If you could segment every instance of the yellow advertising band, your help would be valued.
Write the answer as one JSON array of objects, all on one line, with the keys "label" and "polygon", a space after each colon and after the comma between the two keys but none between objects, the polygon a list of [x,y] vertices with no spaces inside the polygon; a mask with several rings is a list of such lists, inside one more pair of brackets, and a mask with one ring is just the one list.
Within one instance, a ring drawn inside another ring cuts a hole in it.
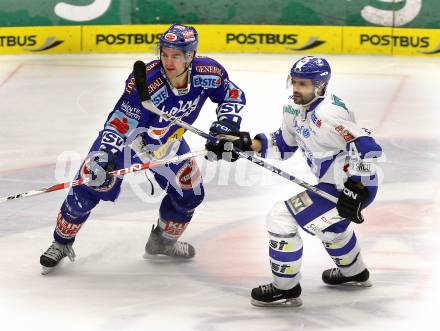
[{"label": "yellow advertising band", "polygon": [[[194,25],[199,33],[199,52],[219,52],[232,53],[236,52],[263,53],[296,53],[311,54],[315,53],[342,54],[373,54],[423,56],[440,56],[440,29],[413,29],[378,27],[307,26],[265,25]],[[154,51],[160,36],[169,25],[109,25],[107,26],[76,26],[0,28],[0,54],[8,54],[105,53],[150,52]]]}]

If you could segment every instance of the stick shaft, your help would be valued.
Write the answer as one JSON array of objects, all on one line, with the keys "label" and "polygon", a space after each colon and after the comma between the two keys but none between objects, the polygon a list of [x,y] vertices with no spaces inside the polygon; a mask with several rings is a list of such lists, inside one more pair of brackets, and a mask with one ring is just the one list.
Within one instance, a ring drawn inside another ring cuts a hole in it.
[{"label": "stick shaft", "polygon": [[[321,190],[314,186],[288,173],[253,155],[247,154],[238,149],[234,148],[233,151],[241,157],[246,159],[253,163],[262,167],[278,175],[307,189],[332,202],[337,203],[338,199],[334,196],[326,192]],[[143,107],[163,118],[168,121],[175,124],[180,126],[185,129],[210,141],[214,142],[217,140],[215,137],[208,134],[198,129],[176,117],[169,114],[163,112],[156,107],[150,100],[142,101]]]},{"label": "stick shaft", "polygon": [[[131,166],[126,168],[120,169],[110,172],[111,175],[116,176],[122,176],[127,174],[136,172],[164,165],[168,163],[177,163],[198,156],[205,155],[208,151],[202,150],[200,151],[187,153],[183,155],[161,160],[139,164],[135,164]],[[35,196],[56,191],[85,184],[87,184],[88,180],[81,178],[76,180],[68,182],[63,183],[59,183],[47,188],[43,188],[36,190],[32,190],[13,195],[8,196],[4,197],[0,197],[0,204],[9,201],[27,197]]]}]

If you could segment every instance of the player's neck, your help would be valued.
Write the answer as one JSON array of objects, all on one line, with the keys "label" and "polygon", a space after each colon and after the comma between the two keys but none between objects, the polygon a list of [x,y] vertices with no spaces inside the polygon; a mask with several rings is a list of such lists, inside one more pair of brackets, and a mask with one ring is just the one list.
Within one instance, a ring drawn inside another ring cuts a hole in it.
[{"label": "player's neck", "polygon": [[186,72],[181,75],[177,77],[169,79],[169,80],[173,87],[179,89],[187,87],[188,81],[188,76],[187,72]]}]

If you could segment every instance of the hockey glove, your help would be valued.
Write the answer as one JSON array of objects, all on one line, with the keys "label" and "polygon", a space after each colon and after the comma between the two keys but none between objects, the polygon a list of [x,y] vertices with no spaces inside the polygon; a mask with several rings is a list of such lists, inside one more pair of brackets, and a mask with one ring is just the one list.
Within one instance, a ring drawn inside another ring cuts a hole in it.
[{"label": "hockey glove", "polygon": [[[221,134],[228,134],[232,132],[239,133],[239,126],[235,123],[225,120],[217,121],[213,122],[209,130],[209,134],[217,138]],[[218,141],[214,143],[210,141],[207,141],[205,147],[209,152],[204,158],[210,161],[216,161],[220,159],[217,155],[217,145],[216,147]]]},{"label": "hockey glove", "polygon": [[361,213],[363,203],[369,198],[369,194],[368,190],[364,187],[360,188],[357,183],[349,179],[344,185],[345,186],[340,195],[337,204],[337,210],[340,216],[358,224],[362,223],[364,219]]},{"label": "hockey glove", "polygon": [[239,125],[230,121],[227,121],[223,120],[221,121],[217,121],[213,122],[209,130],[209,134],[213,136],[216,136],[220,134],[227,134],[231,132],[239,132]]},{"label": "hockey glove", "polygon": [[209,142],[204,146],[210,153],[210,158],[207,159],[211,161],[224,159],[229,162],[234,162],[240,158],[238,154],[232,151],[233,148],[236,148],[242,151],[251,151],[252,140],[248,132],[230,132],[227,134],[223,134],[217,135],[218,140],[215,143]]},{"label": "hockey glove", "polygon": [[88,185],[94,189],[102,190],[111,188],[115,181],[115,177],[108,173],[115,169],[116,165],[115,157],[113,153],[102,150],[93,152],[89,155],[89,158],[86,162],[84,168],[84,173],[91,178]]}]

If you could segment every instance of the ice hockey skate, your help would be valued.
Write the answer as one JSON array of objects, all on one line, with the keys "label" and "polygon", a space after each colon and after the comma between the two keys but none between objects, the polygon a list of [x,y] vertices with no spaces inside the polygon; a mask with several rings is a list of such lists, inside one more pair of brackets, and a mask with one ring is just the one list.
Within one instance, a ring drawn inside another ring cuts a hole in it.
[{"label": "ice hockey skate", "polygon": [[251,304],[258,307],[298,307],[302,305],[302,301],[300,297],[302,290],[300,284],[296,285],[296,286],[289,290],[283,290],[276,288],[272,283],[265,285],[261,285],[253,289],[251,293]]},{"label": "ice hockey skate", "polygon": [[159,226],[154,226],[153,224],[151,233],[147,243],[145,247],[145,251],[144,258],[147,259],[163,256],[184,259],[192,259],[195,255],[195,250],[193,246],[187,242],[177,241],[172,240],[164,238],[161,234],[162,231]]},{"label": "ice hockey skate", "polygon": [[76,256],[74,251],[72,247],[72,243],[64,245],[55,241],[53,241],[49,248],[40,256],[40,264],[42,265],[42,269],[41,273],[44,275],[52,271],[55,267],[59,265],[60,261],[67,256],[70,260],[70,261],[74,262]]},{"label": "ice hockey skate", "polygon": [[369,273],[368,269],[364,269],[361,273],[353,276],[343,276],[339,268],[330,268],[332,269],[325,270],[322,274],[322,278],[323,282],[329,285],[350,285],[364,287],[369,287],[373,285],[369,279]]}]

